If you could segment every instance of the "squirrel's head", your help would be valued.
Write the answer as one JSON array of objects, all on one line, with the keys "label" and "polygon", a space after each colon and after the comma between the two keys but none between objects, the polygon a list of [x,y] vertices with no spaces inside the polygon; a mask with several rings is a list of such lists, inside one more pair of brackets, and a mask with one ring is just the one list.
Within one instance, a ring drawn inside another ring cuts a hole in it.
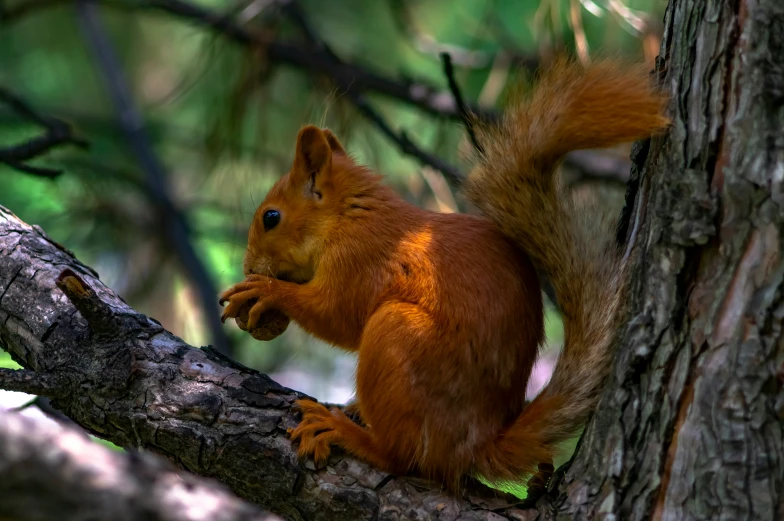
[{"label": "squirrel's head", "polygon": [[344,178],[340,174],[348,167],[353,164],[338,140],[331,131],[310,125],[301,129],[297,138],[295,157],[290,171],[275,183],[262,203],[257,209],[249,231],[248,246],[244,262],[244,275],[259,274],[299,283],[303,283],[312,279],[325,243],[336,220],[341,213],[335,205],[340,205],[343,199],[337,186],[336,178]]}]

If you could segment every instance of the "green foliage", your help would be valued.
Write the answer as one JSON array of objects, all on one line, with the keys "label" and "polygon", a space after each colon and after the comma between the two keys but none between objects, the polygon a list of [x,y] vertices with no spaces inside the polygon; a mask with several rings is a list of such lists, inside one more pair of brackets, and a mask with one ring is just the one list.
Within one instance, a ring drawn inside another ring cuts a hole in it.
[{"label": "green foliage", "polygon": [[9,354],[3,351],[0,351],[0,368],[14,369],[18,369],[21,367],[12,360]]}]

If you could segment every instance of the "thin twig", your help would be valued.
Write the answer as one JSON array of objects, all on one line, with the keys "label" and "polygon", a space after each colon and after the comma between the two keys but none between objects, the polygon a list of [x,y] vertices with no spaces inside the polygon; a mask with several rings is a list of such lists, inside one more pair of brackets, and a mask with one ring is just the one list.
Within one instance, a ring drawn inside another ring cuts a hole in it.
[{"label": "thin twig", "polygon": [[[206,27],[216,33],[243,46],[253,45],[265,50],[268,60],[323,74],[342,84],[351,84],[351,89],[359,92],[372,91],[410,104],[429,114],[456,119],[459,115],[450,95],[439,88],[422,81],[394,80],[369,70],[359,65],[331,60],[326,50],[309,48],[277,41],[268,36],[246,28],[230,16],[181,0],[142,0],[135,2],[119,0],[97,0],[98,4],[117,9],[158,11]],[[63,5],[73,4],[76,0],[30,0],[7,8],[5,12],[0,14],[0,23],[15,22],[40,10]],[[470,107],[471,111],[487,119],[493,119],[493,112],[484,111],[477,107]]]},{"label": "thin twig", "polygon": [[80,23],[105,79],[117,116],[128,142],[145,174],[145,185],[147,194],[156,210],[163,242],[171,244],[185,271],[197,290],[204,316],[211,334],[211,339],[215,347],[225,353],[230,353],[230,342],[222,327],[217,309],[217,291],[206,268],[197,254],[191,240],[191,230],[186,217],[173,200],[168,182],[166,169],[155,154],[142,117],[134,103],[131,93],[112,44],[99,19],[93,2],[89,0],[78,0],[77,5]]},{"label": "thin twig", "polygon": [[[263,48],[269,61],[293,66],[310,72],[321,73],[331,78],[347,92],[375,92],[416,107],[425,113],[459,120],[460,114],[452,95],[424,82],[391,79],[355,64],[332,60],[328,49],[308,47],[277,41],[264,34],[259,34],[247,29],[232,18],[182,0],[143,0],[133,3],[121,0],[98,0],[101,5],[119,9],[158,11],[183,21],[188,21],[207,28],[217,34],[242,46],[254,45]],[[0,22],[15,22],[40,10],[57,6],[73,4],[75,0],[29,0],[6,8],[4,12],[0,12]],[[606,177],[614,178],[628,174],[614,165],[598,166],[573,153],[566,156],[566,162],[594,177]],[[495,121],[500,117],[497,112],[468,104],[466,109],[482,121]],[[532,59],[522,65],[528,68],[536,68],[537,62]]]},{"label": "thin twig", "polygon": [[44,373],[23,369],[16,369],[0,368],[0,388],[9,391],[21,392],[34,395],[43,394],[50,396],[61,396],[67,392],[62,379],[50,373]]},{"label": "thin twig", "polygon": [[466,106],[455,77],[453,64],[449,53],[443,52],[441,55],[445,75],[448,81],[449,87],[455,100],[456,105],[460,116],[466,128],[468,134],[475,149],[480,155],[484,155],[484,149],[478,140],[474,128],[474,117],[469,111]]},{"label": "thin twig", "polygon": [[356,108],[384,134],[391,140],[397,144],[402,152],[416,158],[422,163],[430,166],[442,172],[452,185],[459,186],[463,180],[463,175],[458,169],[447,162],[437,157],[422,150],[412,142],[405,132],[397,134],[385,120],[361,95],[349,92],[348,94]]},{"label": "thin twig", "polygon": [[0,86],[0,101],[8,106],[19,116],[46,129],[44,134],[14,145],[0,148],[0,162],[5,164],[19,171],[42,177],[54,178],[61,174],[62,170],[43,167],[38,167],[26,164],[26,162],[39,156],[54,148],[69,144],[84,148],[88,146],[87,142],[74,134],[70,125],[63,121],[56,118],[43,116],[36,111],[19,96]]},{"label": "thin twig", "polygon": [[[404,131],[398,133],[394,131],[389,123],[370,105],[362,94],[352,87],[352,82],[346,82],[341,78],[334,78],[337,84],[346,94],[362,115],[376,126],[379,130],[399,147],[402,152],[415,158],[425,165],[432,167],[442,172],[452,185],[460,186],[463,176],[457,168],[445,161],[433,155],[426,152],[413,143]],[[330,47],[318,34],[309,23],[304,12],[295,0],[281,0],[281,4],[285,11],[300,28],[310,43],[326,55],[336,64],[341,64],[340,58],[332,51]]]},{"label": "thin twig", "polygon": [[35,406],[48,417],[62,424],[69,425],[80,430],[83,429],[79,425],[70,418],[52,406],[50,399],[44,396],[38,396],[30,403]]},{"label": "thin twig", "polygon": [[2,159],[2,152],[0,149],[0,161],[10,167],[20,172],[26,173],[40,177],[51,178],[55,178],[62,174],[64,170],[44,167],[38,167],[6,159]]}]

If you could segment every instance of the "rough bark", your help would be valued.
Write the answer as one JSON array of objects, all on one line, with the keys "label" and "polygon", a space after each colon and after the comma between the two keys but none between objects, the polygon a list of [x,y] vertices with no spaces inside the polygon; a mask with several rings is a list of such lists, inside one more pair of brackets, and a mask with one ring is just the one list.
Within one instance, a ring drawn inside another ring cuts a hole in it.
[{"label": "rough bark", "polygon": [[[57,408],[91,433],[125,447],[143,449],[166,456],[186,470],[221,481],[240,496],[286,518],[300,520],[429,519],[497,520],[523,515],[517,503],[481,488],[458,498],[450,497],[428,482],[389,476],[336,451],[324,468],[315,469],[311,460],[300,464],[285,431],[298,423],[291,405],[305,395],[282,387],[264,375],[230,361],[209,350],[193,348],[147,317],[133,310],[99,280],[97,274],[37,228],[24,223],[0,206],[0,344],[25,370],[0,372],[0,388],[46,394]],[[3,474],[3,480],[16,480],[14,473]]]},{"label": "rough bark", "polygon": [[149,454],[112,451],[91,441],[84,433],[55,423],[45,423],[13,413],[0,412],[0,488],[0,519],[12,519],[16,521],[39,521],[64,520],[97,521],[109,520],[126,521],[280,521],[277,516],[268,515],[238,498],[216,483],[185,473],[177,473],[171,464]]},{"label": "rough bark", "polygon": [[673,95],[671,106],[674,122],[668,135],[635,150],[640,188],[632,219],[642,223],[635,241],[636,268],[629,300],[628,327],[620,346],[608,388],[576,458],[561,484],[551,507],[559,519],[688,520],[784,519],[784,471],[782,365],[784,350],[781,321],[784,315],[782,247],[784,154],[784,5],[779,0],[739,1],[671,1],[665,17],[666,29],[658,71]]}]

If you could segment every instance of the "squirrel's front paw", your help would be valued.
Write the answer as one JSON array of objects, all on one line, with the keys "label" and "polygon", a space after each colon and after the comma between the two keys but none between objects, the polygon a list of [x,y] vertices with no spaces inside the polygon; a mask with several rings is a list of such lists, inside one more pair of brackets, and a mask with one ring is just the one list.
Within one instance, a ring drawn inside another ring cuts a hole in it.
[{"label": "squirrel's front paw", "polygon": [[229,318],[235,318],[235,321],[240,328],[247,331],[255,338],[259,340],[272,340],[284,332],[291,320],[285,314],[271,306],[274,293],[274,283],[280,281],[262,276],[252,276],[222,293],[220,297],[220,304],[228,303],[221,317],[222,322]]}]

